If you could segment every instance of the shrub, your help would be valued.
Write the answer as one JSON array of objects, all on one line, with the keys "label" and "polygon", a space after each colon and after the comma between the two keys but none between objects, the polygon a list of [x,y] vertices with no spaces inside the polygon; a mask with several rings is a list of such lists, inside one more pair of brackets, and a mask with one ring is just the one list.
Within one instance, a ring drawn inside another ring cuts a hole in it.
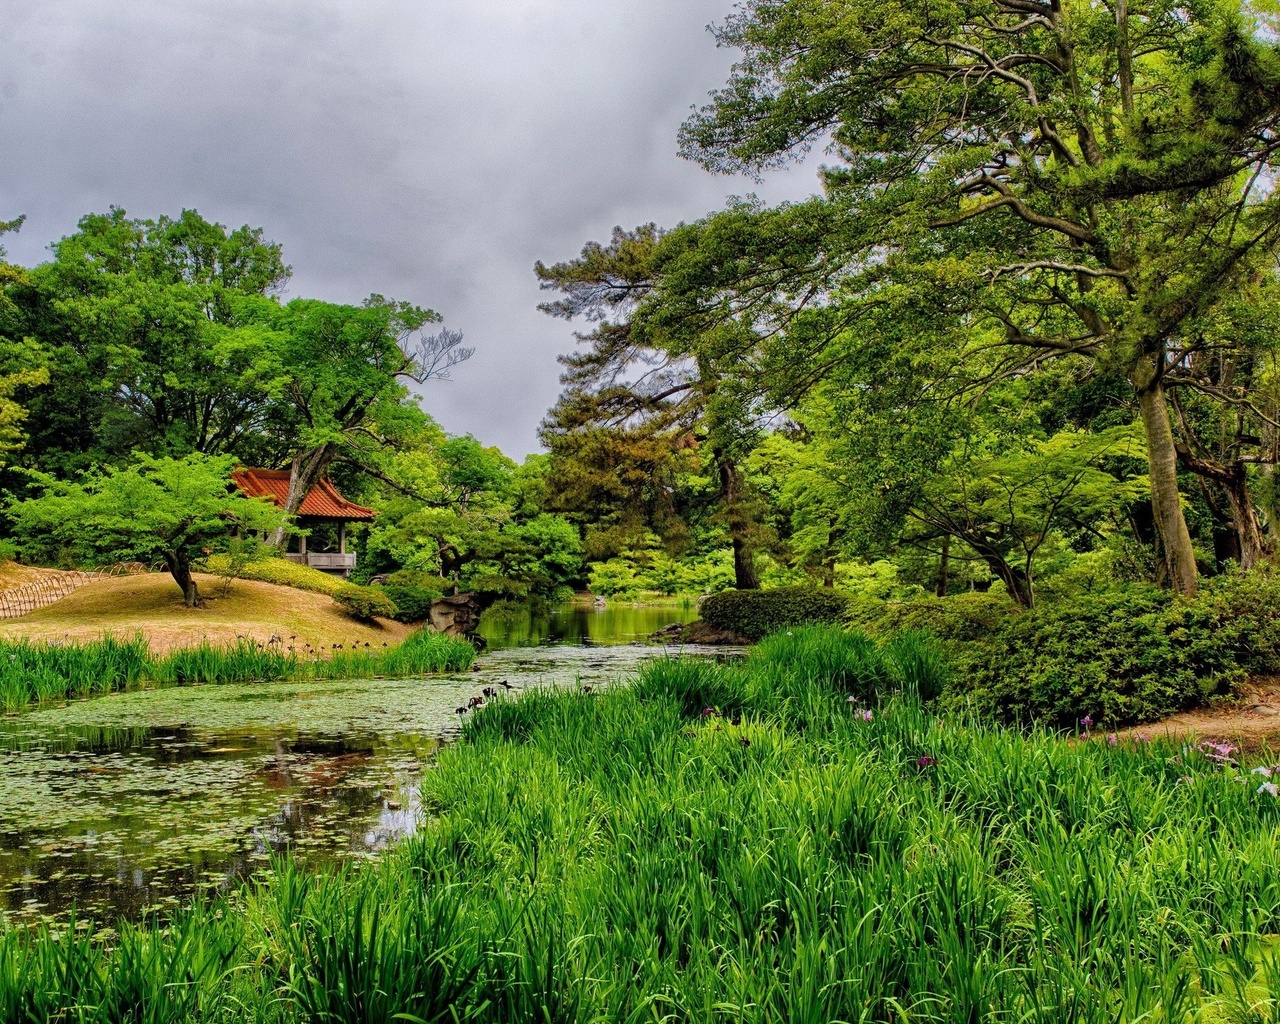
[{"label": "shrub", "polygon": [[335,602],[339,604],[347,614],[360,621],[370,622],[377,618],[395,618],[398,611],[397,607],[385,594],[374,588],[362,587],[351,584],[346,584],[333,595]]},{"label": "shrub", "polygon": [[1101,723],[1117,724],[1154,719],[1204,702],[1214,694],[1225,693],[1244,676],[1232,638],[1219,632],[1217,618],[1198,602],[1175,602],[1170,595],[1152,586],[1135,585],[1046,605],[1008,619],[989,640],[975,646],[967,659],[968,691],[985,711],[1007,720],[1037,720],[1068,727],[1086,715]]},{"label": "shrub", "polygon": [[847,610],[847,598],[841,593],[828,589],[795,586],[771,590],[749,591],[728,591],[708,597],[701,604],[701,618],[715,628],[734,632],[752,640],[759,640],[771,633],[787,627],[815,623],[833,623],[841,621]]},{"label": "shrub", "polygon": [[[333,596],[344,588],[352,585],[340,577],[307,566],[294,563],[282,557],[270,556],[258,560],[250,561],[234,570],[237,578],[280,585]],[[204,559],[204,568],[211,573],[224,577],[233,571],[231,555],[225,554],[213,554]]]},{"label": "shrub", "polygon": [[393,617],[402,622],[409,623],[416,623],[425,621],[429,618],[432,602],[441,595],[442,591],[420,586],[402,586],[389,583],[377,589],[398,609]]},{"label": "shrub", "polygon": [[881,635],[892,635],[900,632],[925,631],[946,642],[967,642],[989,638],[1009,616],[1018,613],[1018,607],[1003,594],[971,593],[943,598],[924,596],[905,601],[886,601],[873,598],[856,599],[850,602],[847,620],[850,625]]}]

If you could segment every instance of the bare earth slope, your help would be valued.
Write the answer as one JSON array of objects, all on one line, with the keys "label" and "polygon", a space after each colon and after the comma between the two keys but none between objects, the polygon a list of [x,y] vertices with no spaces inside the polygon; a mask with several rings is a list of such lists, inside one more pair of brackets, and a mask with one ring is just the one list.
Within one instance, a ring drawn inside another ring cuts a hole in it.
[{"label": "bare earth slope", "polygon": [[275,634],[301,649],[307,644],[328,651],[334,644],[379,646],[400,641],[413,627],[382,619],[374,626],[358,623],[342,612],[329,596],[261,582],[235,581],[227,597],[221,597],[221,581],[214,577],[196,576],[206,605],[194,610],[183,605],[181,591],[166,573],[103,580],[89,584],[52,605],[21,617],[0,622],[0,637],[40,640],[94,640],[109,632],[126,637],[142,632],[157,653],[197,644],[204,639],[217,643],[234,641],[239,635],[266,642]]}]

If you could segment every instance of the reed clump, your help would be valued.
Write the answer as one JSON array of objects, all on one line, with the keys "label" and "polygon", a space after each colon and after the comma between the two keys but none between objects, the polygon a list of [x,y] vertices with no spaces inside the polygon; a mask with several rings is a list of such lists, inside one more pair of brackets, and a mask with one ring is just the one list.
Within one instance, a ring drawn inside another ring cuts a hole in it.
[{"label": "reed clump", "polygon": [[143,636],[123,640],[109,635],[98,641],[54,643],[0,640],[0,708],[11,713],[33,704],[99,695],[150,685],[220,684],[325,679],[367,678],[372,676],[403,677],[466,669],[474,659],[475,649],[468,641],[420,630],[393,647],[334,650],[331,656],[303,656],[280,640],[268,644],[243,637],[225,645],[207,642],[161,655],[153,652]]},{"label": "reed clump", "polygon": [[941,687],[920,637],[899,648],[833,631],[778,636],[738,666],[661,660],[643,669],[637,685],[598,692],[537,692],[488,704],[422,781],[432,824],[378,865],[314,875],[284,863],[226,902],[97,941],[72,928],[0,935],[0,1020],[508,1021],[991,1022],[1276,1021],[1280,992],[1280,808],[1268,763],[1249,770],[1229,745],[1187,746],[1011,730],[991,721],[937,715],[920,695]]}]

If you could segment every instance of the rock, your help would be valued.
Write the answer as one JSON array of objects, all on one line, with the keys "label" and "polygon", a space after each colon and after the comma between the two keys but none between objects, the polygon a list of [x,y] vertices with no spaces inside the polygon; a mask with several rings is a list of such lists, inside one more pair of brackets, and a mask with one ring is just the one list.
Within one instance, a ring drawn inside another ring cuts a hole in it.
[{"label": "rock", "polygon": [[731,631],[719,629],[699,620],[686,625],[674,623],[651,634],[651,639],[668,643],[716,646],[747,646],[753,644],[753,640]]},{"label": "rock", "polygon": [[651,640],[675,642],[681,642],[686,630],[686,623],[675,622],[661,628],[650,635]]},{"label": "rock", "polygon": [[479,600],[472,593],[440,597],[432,601],[429,616],[429,621],[432,629],[450,636],[461,637],[474,633],[478,627],[483,607]]}]

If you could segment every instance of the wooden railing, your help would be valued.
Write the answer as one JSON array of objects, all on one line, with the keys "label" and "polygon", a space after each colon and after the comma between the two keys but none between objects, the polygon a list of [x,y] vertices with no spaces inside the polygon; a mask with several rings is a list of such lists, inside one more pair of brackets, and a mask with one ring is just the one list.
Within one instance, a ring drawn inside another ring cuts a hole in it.
[{"label": "wooden railing", "polygon": [[86,571],[60,571],[0,593],[0,620],[18,617],[48,606],[63,598],[88,583],[123,576],[145,574],[156,570],[138,562],[113,564],[100,570]]},{"label": "wooden railing", "polygon": [[357,556],[353,553],[307,552],[306,554],[290,553],[285,555],[286,559],[297,564],[301,564],[325,571],[349,571],[355,568]]}]

